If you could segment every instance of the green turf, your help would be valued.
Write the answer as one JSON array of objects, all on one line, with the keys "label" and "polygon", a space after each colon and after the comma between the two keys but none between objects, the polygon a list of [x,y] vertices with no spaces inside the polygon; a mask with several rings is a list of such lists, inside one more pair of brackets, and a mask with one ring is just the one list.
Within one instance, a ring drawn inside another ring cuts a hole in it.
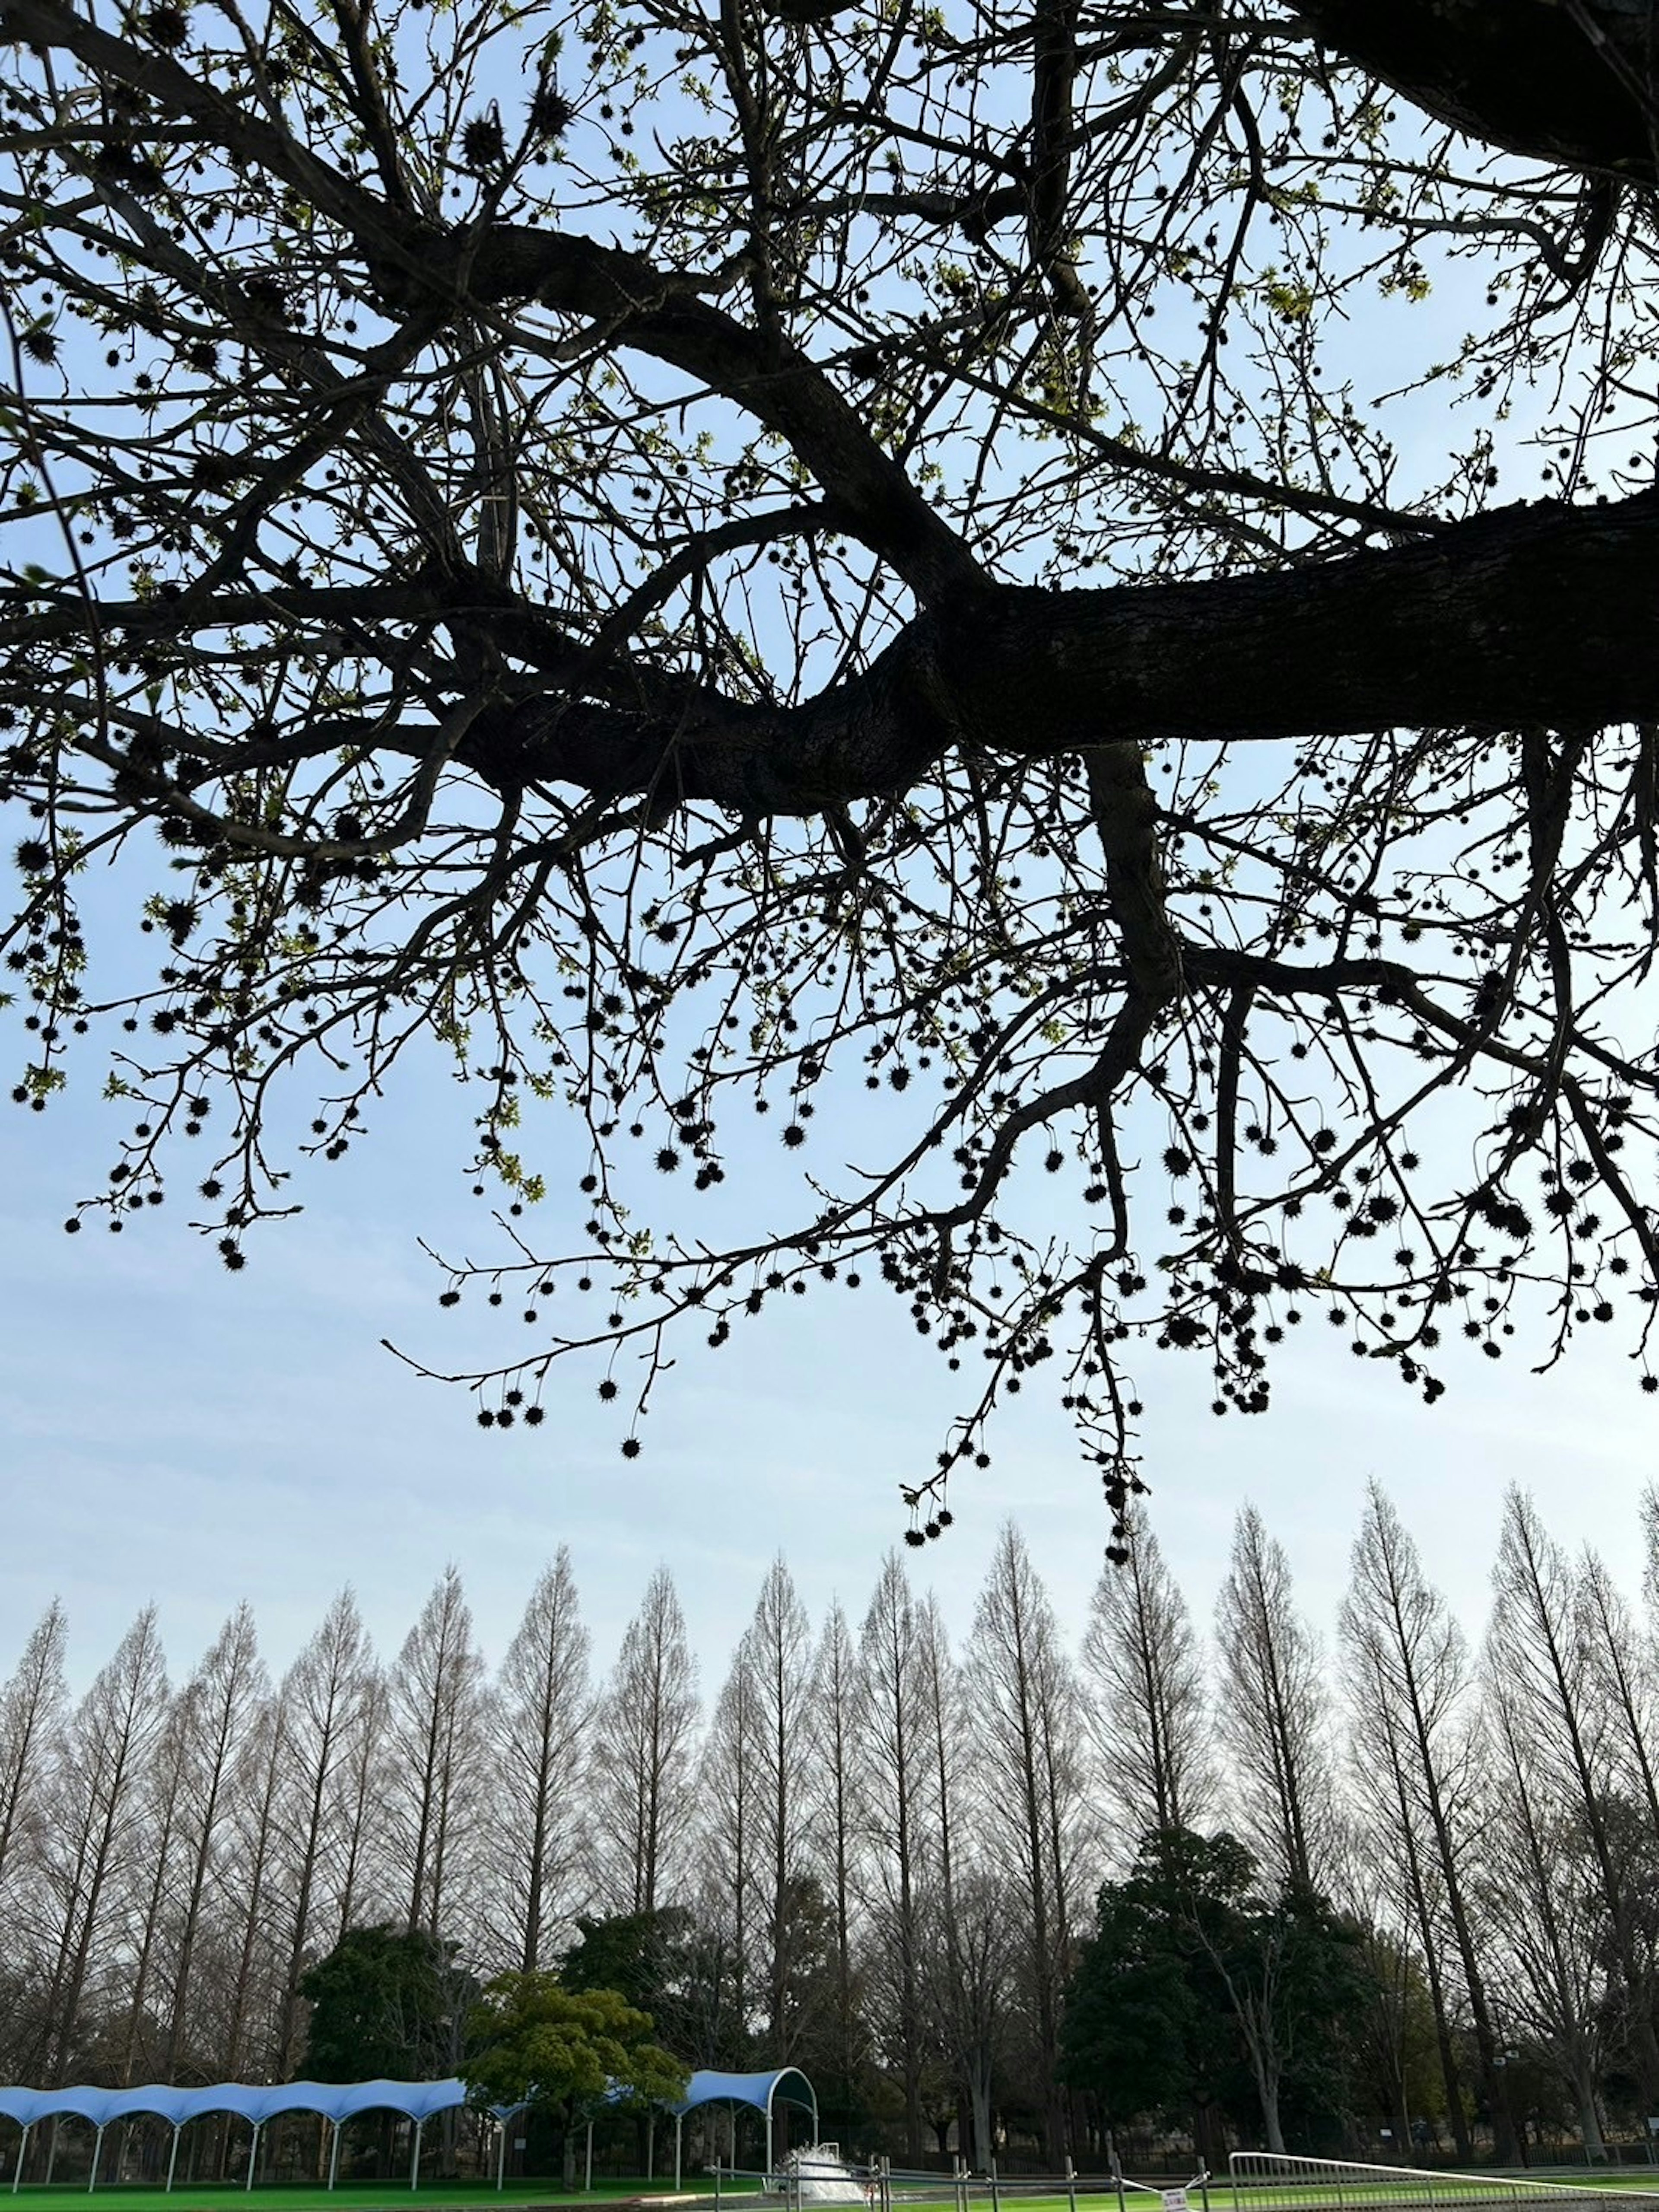
[{"label": "green turf", "polygon": [[[256,2197],[272,2212],[398,2212],[415,2203],[422,2212],[483,2212],[483,2208],[574,2207],[675,2193],[671,2175],[597,2180],[591,2193],[568,2191],[553,2177],[510,2178],[500,2194],[492,2182],[424,2179],[417,2193],[394,2181],[344,2182],[331,2193],[316,2184],[262,2184],[252,2193],[234,2184],[181,2184],[171,2193],[132,2184],[100,2184],[97,2197],[118,2199],[121,2212],[249,2212]],[[1224,2181],[1208,2185],[1210,2212],[1338,2212],[1337,2184],[1322,2181],[1261,2184],[1236,2191]],[[1488,2170],[1469,2175],[1431,2170],[1411,2177],[1409,2188],[1422,2212],[1490,2197],[1496,2212],[1506,2203],[1501,2183],[1508,2178]],[[1595,2196],[1618,2190],[1659,2195],[1659,2172],[1643,2166],[1590,2173],[1583,2167],[1563,2167],[1532,2176]],[[25,2184],[15,2197],[30,2212],[82,2212],[88,2197],[85,2186]],[[1072,2212],[1068,2195],[1026,2193],[1040,2185],[1010,2179],[999,2186],[1004,2212]],[[1340,2211],[1401,2203],[1404,2180],[1364,2183],[1345,2177],[1340,2182]],[[895,2179],[893,2192],[899,2207],[957,2203],[949,2177],[938,2177],[932,2185]],[[1092,2176],[1079,2178],[1078,2199],[1091,2212],[1116,2212],[1116,2194],[1109,2182]],[[1161,2212],[1157,2191],[1179,2185],[1168,2179],[1125,2192],[1126,2212]],[[701,2172],[684,2177],[681,2194],[699,2199],[698,2212],[713,2212],[711,2177]],[[991,2212],[992,2191],[981,2178],[968,2188],[969,2212]],[[756,2193],[758,2179],[753,2176],[722,2179],[721,2198]],[[1203,2197],[1191,2190],[1191,2212],[1203,2212]],[[4,2212],[9,2185],[0,2182],[0,2212]],[[1534,2195],[1531,2206],[1549,2202]]]},{"label": "green turf", "polygon": [[[99,2183],[95,2200],[118,2202],[121,2212],[247,2212],[257,2203],[273,2212],[375,2212],[417,2205],[422,2212],[446,2212],[446,2208],[548,2206],[592,2204],[675,2193],[672,2171],[667,2178],[596,2180],[591,2193],[568,2191],[556,2177],[509,2177],[499,2194],[493,2181],[444,2181],[428,2176],[416,2193],[394,2181],[343,2182],[331,2192],[317,2184],[259,2184],[250,2192],[236,2182],[179,2184],[172,2192],[133,2184]],[[24,2183],[15,2201],[32,2212],[65,2212],[88,2205],[87,2187]],[[702,2174],[684,2177],[685,2195],[707,2193],[712,2204],[712,2180]],[[8,2202],[10,2184],[0,2182],[0,2212]],[[738,2183],[736,2193],[753,2193],[757,2185],[753,2181]],[[731,2181],[722,2184],[722,2196],[734,2194]]]}]

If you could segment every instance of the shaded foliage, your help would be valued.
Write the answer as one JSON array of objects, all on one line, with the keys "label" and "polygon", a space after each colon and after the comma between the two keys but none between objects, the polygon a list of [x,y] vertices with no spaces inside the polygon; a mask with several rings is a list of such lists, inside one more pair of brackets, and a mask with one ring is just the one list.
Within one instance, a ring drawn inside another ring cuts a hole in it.
[{"label": "shaded foliage", "polygon": [[441,2077],[453,2069],[461,2052],[464,2016],[477,1999],[478,1983],[454,1963],[458,1946],[420,1929],[408,1930],[385,1923],[348,1930],[331,1951],[303,1975],[299,1990],[311,2006],[304,2062],[305,2078],[339,2082],[384,2078],[416,2081]]}]

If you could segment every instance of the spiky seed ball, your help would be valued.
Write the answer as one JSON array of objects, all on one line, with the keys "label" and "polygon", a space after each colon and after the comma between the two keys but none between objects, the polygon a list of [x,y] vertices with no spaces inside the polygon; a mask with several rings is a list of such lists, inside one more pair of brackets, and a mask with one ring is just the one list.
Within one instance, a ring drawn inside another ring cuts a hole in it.
[{"label": "spiky seed ball", "polygon": [[498,167],[505,158],[505,145],[502,128],[498,116],[489,112],[470,118],[463,129],[461,142],[462,156],[466,165],[476,171],[486,171]]},{"label": "spiky seed ball", "polygon": [[27,874],[40,873],[50,865],[50,849],[44,842],[35,839],[26,839],[19,842],[15,850],[15,865],[21,872]]},{"label": "spiky seed ball", "polygon": [[530,121],[532,131],[542,138],[553,138],[562,135],[574,118],[574,109],[570,101],[556,90],[544,88],[536,94],[531,106]]},{"label": "spiky seed ball", "polygon": [[51,365],[56,358],[58,348],[58,339],[51,331],[42,326],[36,326],[24,332],[20,340],[21,349],[30,359],[41,365]]},{"label": "spiky seed ball", "polygon": [[266,274],[256,274],[244,278],[242,285],[243,295],[251,311],[263,319],[280,323],[287,319],[289,302],[284,287],[274,277]]},{"label": "spiky seed ball", "polygon": [[188,19],[183,9],[164,3],[150,9],[142,20],[143,32],[154,44],[166,50],[174,50],[184,45],[188,38]]}]

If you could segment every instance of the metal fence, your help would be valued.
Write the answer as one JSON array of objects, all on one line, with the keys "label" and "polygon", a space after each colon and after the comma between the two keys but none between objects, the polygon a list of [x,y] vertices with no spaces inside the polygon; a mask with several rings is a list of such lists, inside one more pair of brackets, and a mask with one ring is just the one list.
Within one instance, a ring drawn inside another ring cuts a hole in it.
[{"label": "metal fence", "polygon": [[[786,2212],[816,2212],[837,2202],[856,2207],[861,2196],[867,2212],[891,2212],[902,2206],[947,2206],[957,2212],[1020,2212],[1022,2207],[1064,2204],[1073,2212],[1085,2205],[1093,2212],[1212,2212],[1208,2175],[1200,2173],[1180,2188],[1143,2181],[1119,2173],[1081,2174],[1070,2160],[1060,2174],[1002,2173],[994,2160],[985,2170],[974,2170],[958,2158],[948,2172],[902,2169],[884,2157],[822,2166],[792,2160],[772,2172],[714,2164],[713,2175],[715,2205],[739,2183],[758,2183],[761,2195],[779,2203]],[[836,2198],[827,2198],[816,2185],[845,2185]]]}]

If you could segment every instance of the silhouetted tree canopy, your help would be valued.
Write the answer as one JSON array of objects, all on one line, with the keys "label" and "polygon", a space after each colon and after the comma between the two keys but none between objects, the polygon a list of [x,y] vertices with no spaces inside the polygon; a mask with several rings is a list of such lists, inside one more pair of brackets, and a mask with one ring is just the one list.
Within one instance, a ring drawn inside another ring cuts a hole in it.
[{"label": "silhouetted tree canopy", "polygon": [[612,1915],[577,1914],[574,1923],[578,1938],[561,1959],[558,1971],[562,1985],[571,1991],[610,1990],[652,2018],[654,2033],[666,2048],[683,2054],[696,2045],[689,1988],[695,1982],[697,1931],[692,1915],[683,1906],[672,1906]]},{"label": "silhouetted tree canopy", "polygon": [[307,2077],[325,2081],[440,2079],[459,2063],[465,2015],[478,1996],[478,1981],[453,1963],[457,1947],[422,1930],[407,1930],[385,1923],[348,1929],[329,1954],[309,1969],[300,1983],[301,1994],[312,2004],[304,2064]]},{"label": "silhouetted tree canopy", "polygon": [[1301,2144],[1337,2144],[1357,2104],[1358,2028],[1375,1992],[1360,1947],[1361,1927],[1313,1891],[1294,1882],[1267,1896],[1255,1886],[1255,1861],[1233,1836],[1166,1828],[1145,1837],[1129,1875],[1099,1890],[1094,1933],[1085,1941],[1066,2001],[1063,2077],[1098,2097],[1111,2124],[1120,2125],[1146,2112],[1162,2112],[1206,2145],[1219,2113],[1236,2118],[1247,2130],[1263,2125],[1268,2148],[1285,2149],[1288,2134]]},{"label": "silhouetted tree canopy", "polygon": [[[1218,1413],[1265,1411],[1272,1353],[1300,1322],[1327,1326],[1431,1402],[1452,1349],[1553,1359],[1583,1327],[1617,1321],[1644,1387],[1656,1273],[1653,1026],[1659,571],[1650,347],[1655,95],[1645,15],[1616,0],[1175,0],[1173,3],[414,0],[6,0],[1,792],[15,817],[16,1097],[43,1109],[82,1058],[133,1107],[119,1161],[68,1222],[120,1227],[187,1174],[202,1229],[234,1270],[296,1165],[356,1142],[407,1047],[436,1040],[477,1098],[477,1186],[495,1203],[500,1243],[480,1264],[441,1257],[449,1304],[477,1285],[528,1323],[475,1387],[485,1425],[538,1420],[552,1363],[581,1346],[642,1354],[601,1387],[635,1422],[677,1340],[876,1273],[960,1378],[959,1419],[908,1486],[916,1542],[948,1522],[945,1485],[1004,1397],[1042,1367],[1120,1512],[1138,1474],[1136,1355],[1149,1340],[1195,1355]],[[568,1247],[536,1224],[553,1153],[586,1218]]]}]

